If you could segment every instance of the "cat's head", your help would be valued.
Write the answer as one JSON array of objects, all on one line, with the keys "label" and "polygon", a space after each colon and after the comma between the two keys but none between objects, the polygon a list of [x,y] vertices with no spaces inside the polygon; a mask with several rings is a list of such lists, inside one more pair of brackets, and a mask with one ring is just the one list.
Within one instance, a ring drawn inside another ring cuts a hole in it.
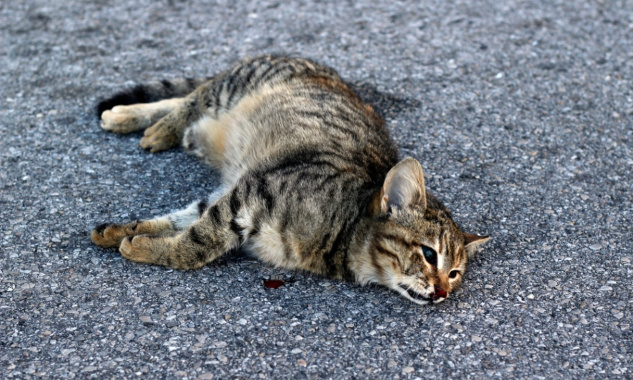
[{"label": "cat's head", "polygon": [[368,245],[373,272],[367,282],[378,282],[394,290],[406,298],[418,304],[438,303],[444,300],[459,287],[466,269],[468,258],[474,254],[479,246],[488,241],[490,237],[464,233],[452,219],[449,211],[434,197],[425,191],[423,171],[418,161],[412,158],[406,158],[391,169],[386,178],[376,205],[377,210],[374,225],[374,234]]}]

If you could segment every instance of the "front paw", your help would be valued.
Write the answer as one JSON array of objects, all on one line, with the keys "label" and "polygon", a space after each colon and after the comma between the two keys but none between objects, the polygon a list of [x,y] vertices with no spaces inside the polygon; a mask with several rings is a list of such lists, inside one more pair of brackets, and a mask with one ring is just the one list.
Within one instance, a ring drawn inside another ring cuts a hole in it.
[{"label": "front paw", "polygon": [[162,122],[159,122],[144,131],[144,136],[139,143],[141,147],[148,150],[153,153],[166,150],[178,145],[180,141],[180,137],[178,136]]},{"label": "front paw", "polygon": [[157,263],[155,257],[159,256],[161,238],[140,235],[132,238],[124,238],[119,247],[119,251],[123,257],[129,260],[142,263]]},{"label": "front paw", "polygon": [[123,239],[128,235],[126,226],[114,224],[101,224],[91,231],[91,239],[93,243],[99,246],[109,248],[114,248],[118,247]]}]

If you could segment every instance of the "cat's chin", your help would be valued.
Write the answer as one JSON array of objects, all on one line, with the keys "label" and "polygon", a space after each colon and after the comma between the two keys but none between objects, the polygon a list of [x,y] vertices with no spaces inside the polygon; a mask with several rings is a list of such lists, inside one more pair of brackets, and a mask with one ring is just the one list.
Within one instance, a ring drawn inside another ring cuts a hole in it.
[{"label": "cat's chin", "polygon": [[405,298],[417,304],[426,305],[434,303],[438,303],[444,301],[446,297],[434,299],[428,296],[426,296],[409,287],[403,284],[398,284],[397,288],[394,289],[399,293]]}]

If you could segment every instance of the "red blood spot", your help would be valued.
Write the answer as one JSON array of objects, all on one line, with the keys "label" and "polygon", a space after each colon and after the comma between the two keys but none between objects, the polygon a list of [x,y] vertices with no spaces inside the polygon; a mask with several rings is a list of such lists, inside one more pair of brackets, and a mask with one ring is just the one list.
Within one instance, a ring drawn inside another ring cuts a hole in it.
[{"label": "red blood spot", "polygon": [[284,285],[285,284],[284,281],[277,279],[270,279],[264,281],[264,286],[268,288],[275,289],[276,289]]}]

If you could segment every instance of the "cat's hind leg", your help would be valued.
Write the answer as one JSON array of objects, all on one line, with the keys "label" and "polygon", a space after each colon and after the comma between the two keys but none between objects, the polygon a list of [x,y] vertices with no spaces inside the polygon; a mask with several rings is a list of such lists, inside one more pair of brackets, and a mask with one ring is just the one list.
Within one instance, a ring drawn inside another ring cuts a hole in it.
[{"label": "cat's hind leg", "polygon": [[169,149],[180,144],[186,129],[196,122],[200,118],[202,113],[200,109],[199,99],[195,95],[191,95],[186,98],[180,99],[171,111],[155,123],[145,130],[144,135],[140,142],[142,148],[149,150],[153,153]]},{"label": "cat's hind leg", "polygon": [[[271,86],[287,81],[298,75],[308,75],[337,76],[333,71],[315,65],[309,61],[297,59],[291,60],[280,57],[263,56],[240,62],[232,68],[219,74],[200,85],[167,114],[146,130],[140,144],[143,148],[155,152],[165,150],[177,145],[182,141],[186,131],[194,125],[208,125],[225,126],[228,124],[221,121],[222,115],[228,113],[246,97],[266,85]],[[218,127],[212,135],[219,138],[208,147],[214,146],[210,151],[221,151],[224,142],[222,128]],[[190,148],[191,141],[185,141],[184,147],[195,152],[195,148]],[[211,164],[217,166],[217,158],[210,158]],[[222,154],[211,154],[216,157]]]},{"label": "cat's hind leg", "polygon": [[158,122],[161,119],[182,105],[185,98],[172,98],[150,103],[141,103],[129,105],[119,105],[114,107],[110,110],[105,110],[101,115],[101,127],[105,130],[117,133],[129,133],[146,129]]}]

